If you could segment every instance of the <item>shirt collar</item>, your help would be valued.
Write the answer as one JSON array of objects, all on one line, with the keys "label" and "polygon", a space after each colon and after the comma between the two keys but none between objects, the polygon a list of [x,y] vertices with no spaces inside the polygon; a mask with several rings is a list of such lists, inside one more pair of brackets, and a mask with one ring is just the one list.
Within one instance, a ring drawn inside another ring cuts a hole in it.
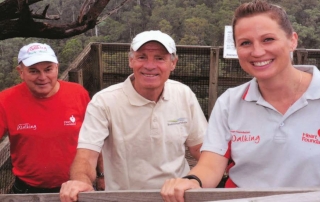
[{"label": "shirt collar", "polygon": [[[294,67],[302,71],[312,74],[312,79],[307,90],[304,95],[306,99],[320,99],[320,73],[316,66],[310,65],[294,65]],[[259,103],[259,102],[264,100],[261,95],[256,78],[253,78],[249,83],[249,84],[242,97],[244,101],[255,101]]]}]

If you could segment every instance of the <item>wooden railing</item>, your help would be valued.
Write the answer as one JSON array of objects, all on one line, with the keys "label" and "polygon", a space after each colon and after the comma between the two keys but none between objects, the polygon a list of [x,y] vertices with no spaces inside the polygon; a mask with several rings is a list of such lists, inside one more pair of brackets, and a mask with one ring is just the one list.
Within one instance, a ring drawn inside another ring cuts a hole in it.
[{"label": "wooden railing", "polygon": [[[202,202],[206,201],[227,202],[313,202],[320,201],[320,188],[284,188],[262,189],[253,189],[231,188],[233,189],[225,188],[210,189],[199,189],[189,190],[185,192],[185,202]],[[106,191],[84,192],[79,194],[78,202],[151,202],[163,202],[159,190],[131,190],[126,191]],[[7,194],[3,195],[0,195],[0,201],[17,202],[25,201],[32,202],[60,202],[59,194]]]}]

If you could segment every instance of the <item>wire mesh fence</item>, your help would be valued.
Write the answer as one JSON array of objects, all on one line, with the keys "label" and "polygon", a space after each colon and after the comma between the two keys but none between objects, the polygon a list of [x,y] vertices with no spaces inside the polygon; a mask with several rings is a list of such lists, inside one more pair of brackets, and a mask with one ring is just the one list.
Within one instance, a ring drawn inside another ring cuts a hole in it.
[{"label": "wire mesh fence", "polygon": [[0,194],[4,194],[11,193],[11,188],[13,184],[14,180],[14,177],[12,173],[12,166],[10,156],[10,147],[9,140],[7,135],[5,135],[2,139],[0,145]]}]

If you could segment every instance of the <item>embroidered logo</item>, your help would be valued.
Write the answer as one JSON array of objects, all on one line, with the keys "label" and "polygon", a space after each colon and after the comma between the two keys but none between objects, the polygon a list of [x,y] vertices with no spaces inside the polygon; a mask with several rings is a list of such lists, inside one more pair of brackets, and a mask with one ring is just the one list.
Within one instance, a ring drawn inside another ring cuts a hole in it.
[{"label": "embroidered logo", "polygon": [[320,130],[319,128],[318,133],[317,135],[313,134],[305,133],[302,134],[302,141],[305,142],[311,143],[314,144],[320,144]]},{"label": "embroidered logo", "polygon": [[64,125],[76,125],[76,120],[74,116],[72,114],[68,121],[64,121]]},{"label": "embroidered logo", "polygon": [[29,130],[27,129],[35,130],[38,128],[36,127],[38,126],[27,123],[23,123],[25,124],[18,124],[17,129],[18,130]]},{"label": "embroidered logo", "polygon": [[230,130],[232,137],[232,141],[235,142],[253,142],[257,144],[260,142],[260,135],[252,135],[251,136],[250,131],[242,131],[232,130],[231,132]]},{"label": "embroidered logo", "polygon": [[29,48],[27,51],[28,54],[37,54],[35,53],[39,52],[47,53],[47,48],[45,46],[39,45],[34,45],[30,47]]},{"label": "embroidered logo", "polygon": [[188,123],[187,118],[177,118],[179,119],[169,120],[168,122],[168,126],[173,125],[184,124]]}]

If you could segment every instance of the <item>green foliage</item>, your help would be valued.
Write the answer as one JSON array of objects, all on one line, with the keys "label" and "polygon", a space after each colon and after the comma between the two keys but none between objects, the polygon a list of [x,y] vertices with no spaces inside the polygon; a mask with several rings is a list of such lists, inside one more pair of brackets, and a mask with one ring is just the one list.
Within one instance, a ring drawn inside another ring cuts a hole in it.
[{"label": "green foliage", "polygon": [[181,32],[183,28],[184,14],[184,8],[178,7],[174,5],[164,4],[166,5],[164,5],[160,7],[156,7],[152,12],[149,23],[148,24],[148,28],[146,29],[151,29],[155,30],[160,29],[159,25],[162,20],[165,20],[170,23],[171,28],[171,32],[167,33],[168,34],[172,36],[177,42],[179,40],[178,39],[182,37]]},{"label": "green foliage", "polygon": [[[182,38],[180,42],[181,44],[190,45],[211,45],[206,43],[207,31],[209,27],[210,29],[210,25],[206,19],[202,18],[193,17],[193,18],[186,19],[184,23],[184,28],[186,29],[185,34],[186,32],[186,37]],[[192,42],[188,40],[192,39]]]},{"label": "green foliage", "polygon": [[121,34],[126,30],[126,26],[115,20],[110,18],[107,18],[104,23],[99,24],[98,28],[99,30],[99,35],[103,36],[102,42],[115,42],[120,40],[121,38]]},{"label": "green foliage", "polygon": [[164,19],[160,21],[159,24],[159,30],[160,30],[165,33],[172,33],[172,28],[173,28],[169,21],[168,21]]},{"label": "green foliage", "polygon": [[[130,43],[133,37],[140,32],[147,30],[160,30],[168,34],[173,37],[178,45],[196,45],[223,46],[224,30],[225,25],[230,25],[233,15],[234,10],[242,3],[252,1],[250,0],[135,0],[130,1],[104,21],[96,26],[96,28],[78,36],[62,40],[55,40],[32,38],[23,39],[17,38],[0,41],[0,90],[16,84],[20,82],[19,76],[16,72],[15,68],[17,64],[17,55],[20,48],[24,45],[33,42],[40,42],[49,44],[55,51],[58,57],[60,65],[60,72],[61,74],[89,42]],[[316,48],[320,47],[320,0],[268,0],[269,2],[277,4],[281,6],[286,10],[295,30],[299,36],[298,48]],[[56,14],[60,15],[61,20],[57,21],[50,21],[50,23],[59,24],[67,24],[77,20],[78,12],[84,0],[44,0],[32,5],[31,9],[37,13],[41,13],[46,5],[50,4],[48,11],[49,15]],[[174,71],[178,74],[183,67],[188,66],[193,70],[189,74],[200,75],[204,74],[200,64],[195,64],[191,63],[176,67],[178,68]],[[103,15],[107,13],[120,4],[123,0],[112,0],[104,10]],[[112,72],[116,67],[112,60],[113,57],[125,57],[115,54],[105,62],[109,65],[107,71]]]},{"label": "green foliage", "polygon": [[[60,64],[67,64],[69,65],[76,57],[81,51],[83,48],[81,40],[74,38],[73,38],[69,40],[68,39],[63,49],[60,57],[61,59]],[[65,70],[61,68],[60,67],[60,72]]]}]

